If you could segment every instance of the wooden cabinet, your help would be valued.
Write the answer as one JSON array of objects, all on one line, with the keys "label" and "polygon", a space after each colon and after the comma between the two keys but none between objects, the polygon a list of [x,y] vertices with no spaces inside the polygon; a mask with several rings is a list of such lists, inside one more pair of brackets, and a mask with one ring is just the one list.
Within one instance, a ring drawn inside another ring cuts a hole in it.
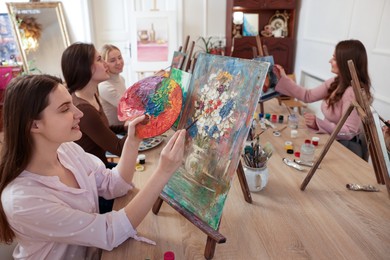
[{"label": "wooden cabinet", "polygon": [[[255,36],[244,36],[240,38],[233,38],[233,12],[242,12],[245,14],[258,14],[258,28],[261,39],[261,43],[267,47],[268,53],[274,57],[275,63],[282,65],[288,74],[293,73],[294,66],[296,38],[297,12],[297,0],[227,0],[226,25],[226,55],[231,55],[234,57],[245,58],[249,59],[253,58],[253,47],[256,47],[256,40]],[[260,33],[269,22],[271,17],[275,15],[278,10],[282,15],[285,11],[288,15],[287,26],[287,36],[277,38],[275,37],[263,37]],[[233,54],[231,52],[233,48]]]},{"label": "wooden cabinet", "polygon": [[2,131],[3,124],[2,115],[3,106],[4,98],[4,93],[6,88],[8,84],[11,80],[21,74],[21,67],[19,66],[0,66],[0,131]]}]

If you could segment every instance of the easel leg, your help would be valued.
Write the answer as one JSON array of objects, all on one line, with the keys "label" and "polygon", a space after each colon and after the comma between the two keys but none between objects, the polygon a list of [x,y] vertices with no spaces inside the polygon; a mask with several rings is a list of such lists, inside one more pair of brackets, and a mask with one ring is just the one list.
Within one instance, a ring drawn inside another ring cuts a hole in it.
[{"label": "easel leg", "polygon": [[260,108],[260,113],[264,114],[264,106],[263,102],[259,102]]},{"label": "easel leg", "polygon": [[321,153],[318,159],[313,166],[302,183],[300,187],[301,191],[305,190],[306,186],[307,186],[318,167],[320,163],[323,159],[336,137],[342,127],[355,106],[352,102],[338,123],[335,129],[332,133]]},{"label": "easel leg", "polygon": [[241,189],[242,189],[245,201],[249,203],[252,203],[252,199],[251,195],[247,182],[241,161],[240,160],[237,169],[237,175],[240,183]]},{"label": "easel leg", "polygon": [[158,197],[152,208],[152,212],[156,215],[157,215],[162,205],[163,201],[163,199],[162,199],[159,197]]},{"label": "easel leg", "polygon": [[207,240],[204,255],[206,260],[207,258],[208,260],[213,258],[216,246],[216,241],[209,236],[208,235]]}]

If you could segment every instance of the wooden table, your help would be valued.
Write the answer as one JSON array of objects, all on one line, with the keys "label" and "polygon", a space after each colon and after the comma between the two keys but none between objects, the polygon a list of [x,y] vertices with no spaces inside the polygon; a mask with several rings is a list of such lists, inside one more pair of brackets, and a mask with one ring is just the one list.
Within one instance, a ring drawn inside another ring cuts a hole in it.
[{"label": "wooden table", "polygon": [[[290,129],[286,128],[280,137],[274,137],[271,130],[266,131],[259,137],[262,144],[268,141],[273,144],[275,151],[268,164],[270,174],[268,184],[265,189],[257,193],[252,193],[253,204],[245,202],[238,179],[234,179],[224,208],[220,231],[227,239],[226,244],[217,244],[214,259],[372,259],[390,259],[390,200],[385,186],[377,184],[372,166],[335,141],[304,192],[299,188],[308,171],[300,172],[282,163],[282,158],[287,157],[293,159],[292,155],[286,154],[283,143],[287,140],[293,141],[295,151],[299,148],[305,138],[315,136],[301,123],[298,131],[299,135],[297,139],[290,139]],[[157,246],[153,246],[130,239],[111,252],[103,252],[102,259],[143,259],[161,260],[165,251],[173,251],[178,259],[204,259],[203,255],[207,236],[168,205],[164,203],[157,216],[150,212],[138,228],[139,235],[145,236],[157,242]],[[147,157],[146,170],[135,174],[134,182],[138,187],[142,187],[150,175],[164,144],[145,153]],[[372,184],[379,188],[380,192],[351,191],[345,188],[347,183]],[[278,106],[276,100],[266,103],[267,113],[278,113],[286,115],[287,111],[283,106]],[[124,206],[135,194],[131,191],[127,196],[116,199],[114,206],[117,210]],[[316,153],[317,157],[329,136],[317,135],[321,138]],[[286,124],[276,124],[277,129]]]}]

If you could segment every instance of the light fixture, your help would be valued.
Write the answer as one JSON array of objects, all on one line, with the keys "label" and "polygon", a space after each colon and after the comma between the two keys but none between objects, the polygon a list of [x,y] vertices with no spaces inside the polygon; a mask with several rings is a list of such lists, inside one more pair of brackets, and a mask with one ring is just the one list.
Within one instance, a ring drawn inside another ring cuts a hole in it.
[{"label": "light fixture", "polygon": [[233,29],[233,37],[236,38],[240,38],[242,37],[241,32],[241,26],[243,23],[243,12],[234,12],[233,15],[233,24],[235,25]]},{"label": "light fixture", "polygon": [[36,18],[35,18],[31,16],[16,16],[17,21],[19,26],[19,30],[21,38],[22,45],[24,50],[28,53],[30,51],[35,51],[37,48],[39,44],[39,40],[41,36],[42,30],[42,25],[38,23],[37,24]]}]

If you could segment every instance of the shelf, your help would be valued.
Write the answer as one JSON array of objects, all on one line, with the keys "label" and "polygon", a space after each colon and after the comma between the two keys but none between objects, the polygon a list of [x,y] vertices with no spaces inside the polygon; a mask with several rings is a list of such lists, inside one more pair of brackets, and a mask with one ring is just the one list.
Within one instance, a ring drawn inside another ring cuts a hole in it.
[{"label": "shelf", "polygon": [[[244,12],[242,13],[258,14],[258,27],[262,45],[267,45],[268,53],[274,57],[275,63],[282,65],[285,69],[287,73],[293,73],[293,69],[295,54],[295,42],[296,32],[295,28],[297,21],[297,15],[296,10],[297,4],[297,0],[227,0],[226,21],[226,55],[230,55],[241,58],[252,59],[254,55],[253,47],[257,49],[256,38],[252,36],[244,36],[240,38],[231,39],[234,25],[233,22],[233,13],[237,11]],[[272,16],[274,16],[277,11],[282,14],[285,10],[288,14],[288,19],[284,19],[287,23],[287,37],[282,38],[268,37],[264,37],[260,34],[264,27],[269,24]],[[231,55],[231,49],[234,49],[233,53]]]}]

